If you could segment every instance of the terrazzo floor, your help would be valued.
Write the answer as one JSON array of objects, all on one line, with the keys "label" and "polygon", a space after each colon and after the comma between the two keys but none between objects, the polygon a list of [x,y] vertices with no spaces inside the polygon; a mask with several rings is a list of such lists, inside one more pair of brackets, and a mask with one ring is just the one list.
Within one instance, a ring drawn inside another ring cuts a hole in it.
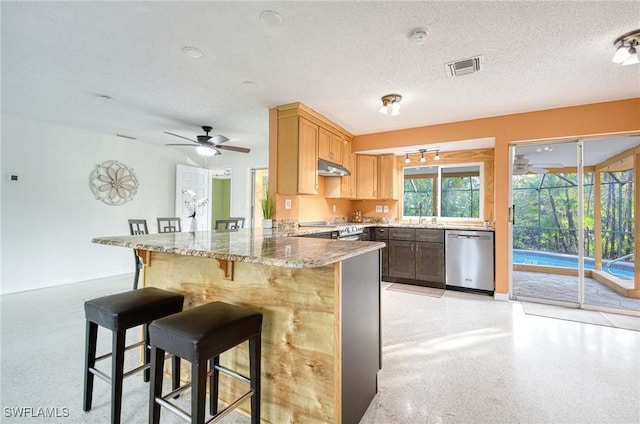
[{"label": "terrazzo floor", "polygon": [[[487,296],[448,291],[440,298],[382,289],[383,367],[379,374],[379,391],[362,419],[361,424],[471,423],[639,423],[640,404],[631,400],[640,398],[640,332],[527,315],[519,302],[498,302]],[[79,283],[0,297],[0,402],[2,423],[109,423],[109,387],[98,379],[95,384],[94,407],[88,414],[82,411],[82,373],[84,342],[83,303],[85,299],[131,289],[131,277],[127,276]],[[147,423],[148,387],[138,375],[124,381],[123,424]],[[68,416],[56,419],[18,418],[10,413],[16,407],[67,408]],[[227,424],[249,423],[249,418],[233,412],[221,421]],[[183,423],[177,417],[163,411],[161,423]],[[109,347],[108,333],[100,332],[99,350]]]},{"label": "terrazzo floor", "polygon": [[[569,302],[577,302],[578,296],[578,277],[555,274],[519,271],[513,271],[513,295]],[[640,311],[640,299],[627,298],[592,278],[585,278],[585,303],[590,305]]]}]

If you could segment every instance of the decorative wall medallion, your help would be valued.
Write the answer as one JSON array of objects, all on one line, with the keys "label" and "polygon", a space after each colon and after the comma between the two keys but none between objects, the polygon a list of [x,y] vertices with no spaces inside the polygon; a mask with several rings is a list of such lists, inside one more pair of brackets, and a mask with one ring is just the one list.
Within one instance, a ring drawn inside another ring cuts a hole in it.
[{"label": "decorative wall medallion", "polygon": [[97,165],[90,176],[90,189],[96,198],[109,205],[117,206],[122,205],[132,199],[137,192],[138,186],[138,181],[133,169],[120,162],[114,160],[110,160]]}]

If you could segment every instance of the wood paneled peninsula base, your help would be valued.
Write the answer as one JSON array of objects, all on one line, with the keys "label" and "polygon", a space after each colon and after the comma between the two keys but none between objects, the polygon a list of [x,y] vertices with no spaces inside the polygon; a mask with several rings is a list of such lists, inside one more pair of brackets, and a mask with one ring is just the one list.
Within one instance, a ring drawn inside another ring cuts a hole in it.
[{"label": "wood paneled peninsula base", "polygon": [[[185,296],[185,309],[213,301],[222,301],[252,308],[264,313],[262,356],[262,423],[358,423],[377,391],[377,373],[381,366],[380,313],[380,250],[384,243],[287,237],[276,234],[266,235],[254,228],[230,232],[203,232],[104,237],[94,238],[92,242],[136,249],[144,264],[142,280],[145,287],[156,287],[182,292]],[[244,374],[249,374],[245,344],[220,357],[223,364]],[[225,403],[233,400],[246,389],[233,379],[221,377],[220,400]],[[190,375],[186,368],[181,375]],[[248,404],[243,410],[248,414]]]}]

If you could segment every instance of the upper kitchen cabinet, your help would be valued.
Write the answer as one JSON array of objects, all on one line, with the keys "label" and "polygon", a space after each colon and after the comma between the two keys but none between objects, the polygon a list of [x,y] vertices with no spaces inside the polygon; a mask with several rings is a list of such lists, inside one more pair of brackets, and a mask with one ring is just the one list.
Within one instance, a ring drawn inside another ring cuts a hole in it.
[{"label": "upper kitchen cabinet", "polygon": [[378,191],[377,182],[378,175],[377,166],[378,163],[377,156],[367,155],[357,155],[357,168],[356,187],[357,199],[377,199],[377,189]]},{"label": "upper kitchen cabinet", "polygon": [[351,175],[349,176],[325,178],[325,196],[329,198],[356,199],[356,178],[357,169],[356,160],[356,155],[351,152],[351,142],[343,139],[342,142],[342,165],[350,171]]},{"label": "upper kitchen cabinet", "polygon": [[[277,193],[294,195],[299,194],[318,194],[318,158],[344,166],[342,149],[345,141],[350,142],[353,136],[345,130],[318,113],[301,103],[293,103],[272,108],[269,116],[270,128],[269,138],[270,142],[270,175],[275,175],[277,189]],[[341,177],[330,176],[325,179],[335,179],[339,181]]]},{"label": "upper kitchen cabinet", "polygon": [[390,199],[397,200],[399,191],[398,188],[398,172],[397,159],[394,154],[386,154],[378,156],[378,178],[377,183],[378,187],[377,196],[378,199]]},{"label": "upper kitchen cabinet", "polygon": [[277,156],[278,160],[277,177],[278,194],[318,194],[318,188],[318,153],[318,143],[319,127],[306,119],[299,116],[286,116],[278,118],[278,149]]},{"label": "upper kitchen cabinet", "polygon": [[342,165],[344,164],[342,152],[343,144],[343,139],[327,130],[324,128],[319,128],[318,147],[318,158]]}]

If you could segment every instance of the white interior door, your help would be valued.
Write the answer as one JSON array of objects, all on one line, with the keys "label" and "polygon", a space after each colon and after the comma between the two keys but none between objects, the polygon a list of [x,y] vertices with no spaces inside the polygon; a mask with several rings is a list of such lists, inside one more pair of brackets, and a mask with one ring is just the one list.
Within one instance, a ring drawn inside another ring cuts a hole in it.
[{"label": "white interior door", "polygon": [[189,231],[192,219],[188,217],[191,211],[185,206],[185,200],[190,198],[184,194],[183,190],[191,190],[196,194],[196,199],[209,199],[208,203],[197,208],[196,211],[196,217],[199,231],[206,231],[210,230],[210,213],[211,195],[209,170],[200,168],[183,165],[176,165],[176,172],[175,214],[182,219],[182,227],[183,231]]}]

